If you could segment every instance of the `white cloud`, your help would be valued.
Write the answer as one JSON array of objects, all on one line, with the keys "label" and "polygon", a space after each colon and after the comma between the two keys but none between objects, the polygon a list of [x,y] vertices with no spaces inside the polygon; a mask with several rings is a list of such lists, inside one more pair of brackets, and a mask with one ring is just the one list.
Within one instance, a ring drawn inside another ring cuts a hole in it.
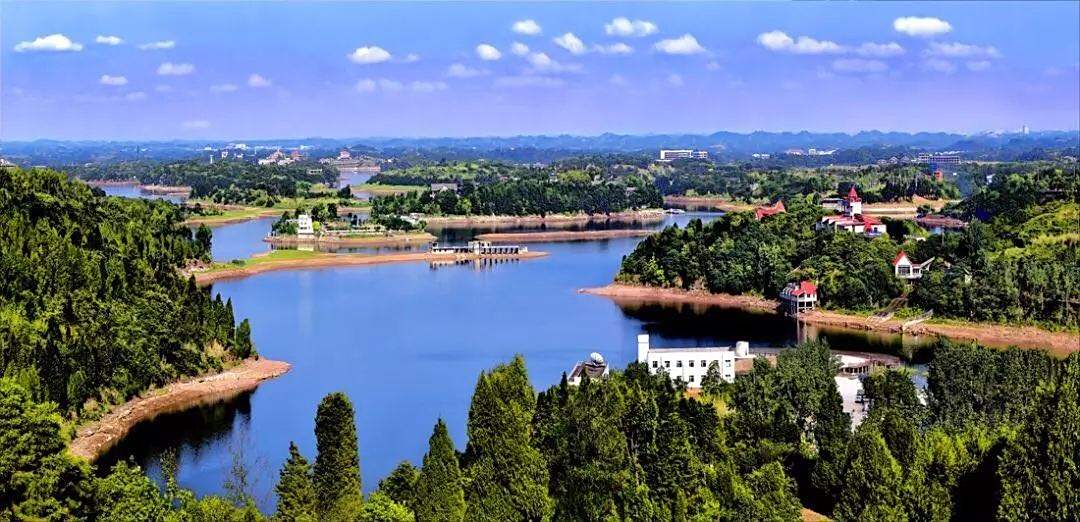
[{"label": "white cloud", "polygon": [[470,78],[488,74],[488,71],[470,67],[464,64],[458,63],[453,63],[447,70],[446,75],[450,77],[461,78]]},{"label": "white cloud", "polygon": [[681,87],[684,85],[684,81],[681,75],[673,73],[667,76],[666,81],[667,85],[674,87]]},{"label": "white cloud", "polygon": [[529,52],[529,47],[522,43],[518,42],[514,42],[511,47],[511,52],[518,56],[526,56]]},{"label": "white cloud", "polygon": [[98,35],[95,39],[96,43],[104,45],[113,46],[119,45],[123,43],[123,39],[117,36]]},{"label": "white cloud", "polygon": [[530,72],[537,73],[550,73],[573,72],[580,72],[581,66],[577,64],[563,64],[552,59],[545,53],[540,52],[529,54],[526,59],[533,66]]},{"label": "white cloud", "polygon": [[371,93],[376,91],[391,92],[397,92],[403,89],[404,85],[400,82],[384,78],[377,79],[361,79],[356,83],[355,88],[358,92],[367,93]]},{"label": "white cloud", "polygon": [[83,50],[83,45],[72,41],[65,35],[58,33],[36,38],[32,41],[24,41],[17,44],[14,48],[14,52],[75,52]]},{"label": "white cloud", "polygon": [[192,64],[184,63],[163,62],[157,69],[157,74],[164,76],[181,76],[188,75],[194,72],[195,68]]},{"label": "white cloud", "polygon": [[714,60],[710,61],[706,64],[706,69],[710,71],[716,71],[721,69],[721,67],[720,63]]},{"label": "white cloud", "polygon": [[431,82],[427,81],[412,81],[409,86],[413,92],[424,93],[446,90],[448,86],[445,82],[439,81],[435,81]]},{"label": "white cloud", "polygon": [[1002,55],[994,46],[982,46],[959,43],[947,43],[931,42],[929,47],[926,51],[927,56],[939,56],[953,58],[998,58]]},{"label": "white cloud", "polygon": [[625,17],[617,17],[604,26],[606,35],[629,37],[640,37],[650,35],[655,33],[659,30],[655,23],[644,20],[634,20],[632,21]]},{"label": "white cloud", "polygon": [[238,90],[238,86],[230,83],[215,85],[210,87],[211,92],[224,93],[234,92]]},{"label": "white cloud", "polygon": [[782,31],[776,30],[759,34],[757,38],[757,43],[770,50],[780,52],[787,52],[797,54],[837,54],[842,53],[846,50],[837,43],[826,40],[818,40],[804,35],[794,39]]},{"label": "white cloud", "polygon": [[141,101],[146,99],[147,97],[146,93],[141,91],[135,91],[137,92],[132,92],[125,95],[125,99],[129,101]]},{"label": "white cloud", "polygon": [[592,48],[597,52],[604,54],[618,54],[622,55],[631,54],[635,51],[631,46],[622,42],[618,42],[608,45],[596,45]]},{"label": "white cloud", "polygon": [[139,45],[137,49],[144,50],[164,50],[171,49],[175,47],[175,41],[170,40],[161,41],[151,42]]},{"label": "white cloud", "polygon": [[498,77],[493,84],[497,87],[535,87],[556,88],[565,86],[566,82],[560,78],[555,78],[544,76],[537,76],[524,75],[520,76]]},{"label": "white cloud", "polygon": [[937,58],[931,58],[923,62],[924,68],[931,71],[943,73],[953,73],[956,69],[955,65],[950,61]]},{"label": "white cloud", "polygon": [[247,85],[252,88],[263,88],[272,86],[272,81],[268,79],[257,73],[252,73],[249,77],[247,81]]},{"label": "white cloud", "polygon": [[613,74],[609,79],[609,83],[614,85],[623,86],[627,84],[627,80],[623,76],[619,74]]},{"label": "white cloud", "polygon": [[903,55],[906,51],[902,46],[895,42],[883,43],[885,44],[871,42],[867,42],[855,49],[855,53],[862,56],[877,57],[889,57]]},{"label": "white cloud", "polygon": [[103,85],[116,86],[122,86],[127,84],[128,82],[127,78],[123,76],[112,76],[107,74],[103,74],[99,79],[99,83]]},{"label": "white cloud", "polygon": [[168,85],[157,85],[154,89],[156,92],[163,93],[171,92],[174,89],[170,86]]},{"label": "white cloud", "polygon": [[952,26],[946,21],[932,17],[901,17],[894,20],[893,26],[896,31],[912,36],[925,37],[947,33],[952,31]]},{"label": "white cloud", "polygon": [[837,71],[843,72],[864,73],[869,73],[882,72],[888,69],[888,65],[882,61],[857,58],[846,58],[844,59],[838,59],[832,62],[832,68]]},{"label": "white cloud", "polygon": [[405,63],[414,63],[419,61],[420,59],[420,55],[416,53],[410,53],[406,55],[406,56],[402,61]]},{"label": "white cloud", "polygon": [[583,42],[576,36],[572,33],[568,32],[553,39],[554,43],[575,55],[584,54],[587,50]]},{"label": "white cloud", "polygon": [[685,55],[695,54],[704,52],[705,48],[700,45],[694,36],[689,34],[685,34],[678,38],[661,40],[655,44],[655,49],[666,54]]},{"label": "white cloud", "polygon": [[542,31],[541,27],[538,23],[531,19],[516,21],[511,28],[513,32],[520,34],[533,36],[541,33]]},{"label": "white cloud", "polygon": [[182,122],[182,127],[189,129],[205,129],[211,127],[211,122],[207,120],[189,120]]},{"label": "white cloud", "polygon": [[985,71],[991,67],[991,62],[986,60],[981,60],[977,61],[970,61],[966,63],[967,68],[971,71],[978,72]]},{"label": "white cloud", "polygon": [[365,46],[356,48],[353,52],[348,55],[348,59],[353,62],[359,64],[373,64],[387,61],[391,59],[391,54],[383,48],[376,46]]},{"label": "white cloud", "polygon": [[495,47],[487,43],[483,43],[476,46],[475,51],[478,56],[483,60],[488,61],[493,61],[498,60],[502,57],[502,53]]}]

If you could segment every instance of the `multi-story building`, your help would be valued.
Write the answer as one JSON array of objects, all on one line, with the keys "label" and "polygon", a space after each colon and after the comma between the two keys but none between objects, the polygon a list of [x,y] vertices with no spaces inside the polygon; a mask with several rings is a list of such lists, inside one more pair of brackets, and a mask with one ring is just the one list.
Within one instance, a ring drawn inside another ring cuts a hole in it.
[{"label": "multi-story building", "polygon": [[659,160],[662,161],[670,161],[678,159],[708,159],[708,152],[704,150],[682,149],[660,149]]},{"label": "multi-story building", "polygon": [[652,374],[664,371],[672,380],[679,379],[690,388],[700,388],[702,380],[706,375],[711,364],[716,363],[724,380],[730,383],[735,380],[735,361],[737,357],[750,357],[748,343],[738,342],[735,347],[698,347],[676,348],[654,348],[650,346],[649,334],[640,334],[637,340],[637,362],[646,364]]}]

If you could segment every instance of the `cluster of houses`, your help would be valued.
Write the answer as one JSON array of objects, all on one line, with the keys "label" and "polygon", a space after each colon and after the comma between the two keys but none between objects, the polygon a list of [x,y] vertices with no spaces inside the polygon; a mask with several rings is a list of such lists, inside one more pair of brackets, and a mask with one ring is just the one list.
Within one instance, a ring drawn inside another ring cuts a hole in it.
[{"label": "cluster of houses", "polygon": [[302,160],[302,153],[298,150],[293,150],[287,156],[282,150],[278,149],[265,158],[261,158],[256,161],[260,165],[288,165]]},{"label": "cluster of houses", "polygon": [[[862,200],[853,185],[845,196],[836,203],[835,214],[822,217],[814,227],[819,230],[845,231],[875,237],[886,233],[886,226],[877,218],[863,213]],[[790,282],[781,292],[780,298],[788,315],[796,316],[814,309],[818,301],[816,285],[810,281]],[[933,258],[917,263],[912,260],[905,251],[900,251],[891,262],[895,277],[906,280],[919,280],[934,260]],[[945,216],[928,214],[915,217],[915,223],[934,234],[960,230],[966,227],[967,223],[959,219]],[[759,221],[768,217],[786,212],[783,200],[771,204],[757,207],[754,212],[755,218]]]}]

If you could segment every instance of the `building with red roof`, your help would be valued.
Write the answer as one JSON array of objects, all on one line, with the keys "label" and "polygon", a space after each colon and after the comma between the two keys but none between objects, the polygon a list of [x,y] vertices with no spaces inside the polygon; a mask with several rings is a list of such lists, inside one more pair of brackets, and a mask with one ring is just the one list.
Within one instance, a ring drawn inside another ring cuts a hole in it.
[{"label": "building with red roof", "polygon": [[823,229],[842,230],[874,236],[886,233],[886,226],[878,219],[872,216],[868,216],[862,213],[861,200],[853,184],[845,198],[841,201],[839,213],[831,216],[824,216],[818,224],[817,229]]},{"label": "building with red roof", "polygon": [[784,302],[787,313],[790,315],[796,316],[804,312],[813,310],[816,306],[818,300],[817,293],[817,288],[814,282],[805,280],[798,282],[789,282],[780,293],[780,298]]},{"label": "building with red roof", "polygon": [[904,251],[900,251],[892,261],[894,268],[894,273],[897,278],[912,280],[921,278],[924,270],[928,269],[934,258],[931,258],[921,263],[913,263]]},{"label": "building with red roof", "polygon": [[781,213],[785,213],[786,209],[782,200],[778,200],[777,202],[771,205],[757,207],[755,210],[755,219],[760,221],[762,219],[766,217]]}]

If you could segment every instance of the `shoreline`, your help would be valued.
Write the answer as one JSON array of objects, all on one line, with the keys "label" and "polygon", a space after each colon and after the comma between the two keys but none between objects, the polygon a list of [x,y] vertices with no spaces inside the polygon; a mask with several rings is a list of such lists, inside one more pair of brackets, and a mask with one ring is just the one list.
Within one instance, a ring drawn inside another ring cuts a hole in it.
[{"label": "shoreline", "polygon": [[295,246],[299,245],[330,246],[390,246],[431,243],[438,238],[428,233],[419,233],[385,236],[337,237],[330,236],[304,239],[294,236],[269,236],[262,238],[264,242],[277,246]]},{"label": "shoreline", "polygon": [[430,226],[435,225],[441,226],[454,225],[469,225],[512,224],[516,225],[531,224],[582,223],[597,221],[630,221],[661,222],[665,215],[662,209],[649,209],[605,214],[553,214],[545,216],[535,215],[518,216],[506,215],[443,216],[425,216],[421,218]]},{"label": "shoreline", "polygon": [[79,428],[69,446],[70,454],[92,462],[111,449],[137,425],[161,415],[180,411],[232,397],[253,389],[266,380],[278,377],[292,369],[288,362],[250,358],[243,361],[238,365],[221,372],[191,378],[172,383],[162,388],[145,391],[143,395],[114,408],[100,419]]},{"label": "shoreline", "polygon": [[[1056,332],[1030,326],[1014,326],[986,323],[939,323],[929,322],[919,323],[905,329],[903,320],[871,321],[871,317],[847,314],[825,310],[816,310],[799,316],[802,322],[815,325],[904,335],[945,337],[956,341],[974,341],[986,346],[1002,348],[1012,346],[1028,349],[1042,349],[1054,355],[1063,357],[1080,350],[1080,334],[1066,331]],[[579,293],[608,297],[615,301],[624,300],[636,300],[657,302],[703,304],[761,312],[775,312],[781,304],[777,301],[754,296],[718,294],[612,283],[604,287],[579,289]]]},{"label": "shoreline", "polygon": [[478,259],[532,259],[547,256],[547,252],[524,252],[512,255],[438,255],[427,252],[412,252],[397,254],[343,254],[321,253],[305,258],[274,260],[250,265],[205,272],[194,272],[196,284],[203,285],[223,280],[243,278],[266,272],[279,270],[324,268],[429,261],[452,261]]},{"label": "shoreline", "polygon": [[[746,211],[751,210],[755,207],[750,204],[732,201],[726,198],[705,196],[687,196],[669,195],[663,197],[664,204],[677,206],[694,207],[726,211]],[[690,207],[686,210],[693,210]]]},{"label": "shoreline", "polygon": [[475,239],[496,242],[516,242],[520,243],[537,242],[584,241],[623,238],[645,237],[653,234],[658,231],[647,229],[613,229],[611,230],[574,231],[558,231],[507,233],[486,233],[477,235]]}]

